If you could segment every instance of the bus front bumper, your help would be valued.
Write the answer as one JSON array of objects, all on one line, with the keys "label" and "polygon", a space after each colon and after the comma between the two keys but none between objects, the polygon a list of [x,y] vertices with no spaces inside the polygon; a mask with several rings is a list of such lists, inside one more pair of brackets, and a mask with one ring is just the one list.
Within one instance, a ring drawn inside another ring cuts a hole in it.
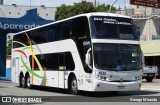
[{"label": "bus front bumper", "polygon": [[95,80],[93,84],[93,90],[91,91],[98,91],[96,92],[105,91],[129,91],[140,90],[141,86],[141,83],[143,82],[139,81],[125,82],[108,82],[99,80]]}]

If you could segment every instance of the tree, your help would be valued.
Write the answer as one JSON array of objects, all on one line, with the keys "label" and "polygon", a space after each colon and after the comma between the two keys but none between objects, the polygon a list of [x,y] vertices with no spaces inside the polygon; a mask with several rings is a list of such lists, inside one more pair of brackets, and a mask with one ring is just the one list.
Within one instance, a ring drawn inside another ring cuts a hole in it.
[{"label": "tree", "polygon": [[83,1],[79,3],[74,3],[74,5],[72,6],[68,5],[70,6],[65,6],[67,5],[63,4],[59,7],[57,9],[55,17],[56,20],[59,20],[67,18],[73,16],[84,13],[93,12],[95,11],[95,9],[92,3],[90,2]]},{"label": "tree", "polygon": [[12,44],[12,40],[9,40],[7,43],[6,53],[7,55],[11,55]]},{"label": "tree", "polygon": [[[56,20],[59,20],[67,18],[73,16],[84,13],[95,12],[105,12],[109,10],[110,6],[111,5],[106,5],[104,4],[100,5],[95,8],[91,2],[81,1],[83,2],[78,3],[74,3],[74,5],[70,6],[71,5],[67,6],[64,4],[57,8],[56,14],[55,17]],[[110,9],[115,12],[117,10],[115,9],[117,8],[113,7]]]},{"label": "tree", "polygon": [[[104,4],[97,6],[96,9],[97,12],[108,12],[110,7],[110,5],[107,5]],[[115,13],[117,9],[114,7],[112,7],[111,10],[111,12]]]},{"label": "tree", "polygon": [[55,17],[57,21],[58,20],[63,19],[69,17],[67,16],[68,14],[69,6],[67,6],[64,4],[59,7],[57,9]]}]

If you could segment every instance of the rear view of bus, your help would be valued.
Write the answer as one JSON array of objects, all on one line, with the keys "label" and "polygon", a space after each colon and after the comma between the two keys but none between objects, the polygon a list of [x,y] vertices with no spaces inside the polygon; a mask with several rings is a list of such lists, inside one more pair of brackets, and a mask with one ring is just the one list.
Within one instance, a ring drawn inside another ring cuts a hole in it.
[{"label": "rear view of bus", "polygon": [[[134,24],[132,20],[128,17],[119,16],[115,14],[108,14],[108,16],[100,15],[95,14],[94,16],[90,16],[90,19],[89,17],[91,32],[92,50],[88,50],[88,52],[86,56],[87,57],[86,61],[89,66],[93,68],[93,73],[94,77],[93,84],[93,91],[124,91],[135,90],[139,90],[141,86],[142,73],[141,68],[141,51],[140,46],[138,41],[138,37],[136,34]],[[93,60],[91,60],[90,59],[92,55]],[[92,63],[88,62],[93,61],[93,66]]]}]

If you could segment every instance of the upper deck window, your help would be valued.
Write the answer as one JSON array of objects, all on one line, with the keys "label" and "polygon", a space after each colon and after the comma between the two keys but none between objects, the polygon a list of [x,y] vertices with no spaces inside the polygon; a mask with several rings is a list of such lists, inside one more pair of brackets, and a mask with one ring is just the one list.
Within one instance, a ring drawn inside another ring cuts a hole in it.
[{"label": "upper deck window", "polygon": [[135,32],[133,20],[132,22],[132,19],[126,18],[117,17],[101,16],[93,16],[90,18],[91,26],[91,30],[92,38],[103,39],[114,39],[131,40],[138,40],[138,38]]}]

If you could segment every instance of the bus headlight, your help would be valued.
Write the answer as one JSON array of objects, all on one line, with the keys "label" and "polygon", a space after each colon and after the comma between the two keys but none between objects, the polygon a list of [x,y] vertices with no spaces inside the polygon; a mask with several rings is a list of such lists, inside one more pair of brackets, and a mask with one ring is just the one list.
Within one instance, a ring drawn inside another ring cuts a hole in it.
[{"label": "bus headlight", "polygon": [[99,80],[105,81],[110,79],[105,76],[99,75],[98,75],[95,77]]}]

